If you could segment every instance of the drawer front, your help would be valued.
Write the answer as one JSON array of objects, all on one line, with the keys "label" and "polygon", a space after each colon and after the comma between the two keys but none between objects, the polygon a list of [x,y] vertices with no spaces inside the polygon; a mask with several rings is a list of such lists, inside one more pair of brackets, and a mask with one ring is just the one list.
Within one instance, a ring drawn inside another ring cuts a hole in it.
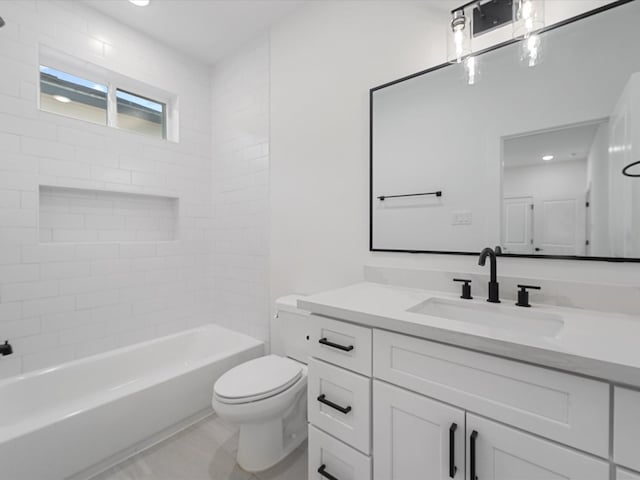
[{"label": "drawer front", "polygon": [[640,392],[615,387],[614,392],[614,461],[623,466],[640,471]]},{"label": "drawer front", "polygon": [[534,433],[606,458],[608,457],[609,430],[609,385],[580,377],[416,338],[376,330],[374,334],[374,373],[375,377]]},{"label": "drawer front", "polygon": [[616,467],[616,475],[615,479],[618,480],[640,480],[640,473],[636,472],[629,471],[618,467],[617,469]]},{"label": "drawer front", "polygon": [[308,418],[311,423],[325,431],[366,454],[370,454],[371,384],[371,379],[320,361],[316,359],[310,359],[308,374]]},{"label": "drawer front", "polygon": [[318,316],[312,315],[311,322],[311,356],[367,376],[371,376],[372,334],[371,329]]},{"label": "drawer front", "polygon": [[607,480],[611,477],[609,463],[546,440],[524,433],[485,419],[469,414],[467,418],[467,469],[470,478],[501,480],[532,479],[547,480]]},{"label": "drawer front", "polygon": [[[309,429],[308,458],[309,468],[308,480],[327,480],[327,478],[335,478],[339,480],[371,480],[371,458],[354,449],[316,428],[310,424]],[[319,474],[319,469],[331,476]]]}]

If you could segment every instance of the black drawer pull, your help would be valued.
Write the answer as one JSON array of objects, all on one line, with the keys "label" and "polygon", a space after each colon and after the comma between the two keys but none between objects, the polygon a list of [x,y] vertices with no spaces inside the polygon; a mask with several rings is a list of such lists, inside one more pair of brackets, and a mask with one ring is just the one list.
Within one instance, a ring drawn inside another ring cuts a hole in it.
[{"label": "black drawer pull", "polygon": [[478,432],[474,430],[471,434],[470,439],[470,480],[478,480],[478,477],[476,475],[476,441],[478,434]]},{"label": "black drawer pull", "polygon": [[339,480],[338,478],[326,472],[326,465],[324,464],[320,466],[317,471],[320,475],[330,480]]},{"label": "black drawer pull", "polygon": [[452,423],[450,427],[449,434],[449,477],[454,478],[456,474],[457,470],[455,463],[455,433],[457,429],[457,423]]},{"label": "black drawer pull", "polygon": [[319,343],[324,345],[344,351],[348,352],[353,350],[354,346],[353,345],[345,346],[328,341],[327,338],[320,338]]},{"label": "black drawer pull", "polygon": [[325,395],[323,394],[319,396],[318,395],[317,399],[319,402],[324,404],[334,409],[339,411],[344,414],[348,414],[352,409],[352,407],[351,406],[343,407],[337,404],[326,399]]}]

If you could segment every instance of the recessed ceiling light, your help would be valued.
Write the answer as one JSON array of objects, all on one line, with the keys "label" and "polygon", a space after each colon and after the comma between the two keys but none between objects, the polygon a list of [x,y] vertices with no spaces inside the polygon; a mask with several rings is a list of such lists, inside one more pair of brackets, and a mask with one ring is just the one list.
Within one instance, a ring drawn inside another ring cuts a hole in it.
[{"label": "recessed ceiling light", "polygon": [[148,6],[150,1],[151,0],[130,0],[128,1],[134,5],[142,7],[144,6]]},{"label": "recessed ceiling light", "polygon": [[53,98],[58,101],[64,103],[68,103],[72,101],[68,98],[68,97],[60,95],[54,95]]},{"label": "recessed ceiling light", "polygon": [[542,160],[545,161],[550,161],[554,159],[554,155],[546,155],[542,157]]}]

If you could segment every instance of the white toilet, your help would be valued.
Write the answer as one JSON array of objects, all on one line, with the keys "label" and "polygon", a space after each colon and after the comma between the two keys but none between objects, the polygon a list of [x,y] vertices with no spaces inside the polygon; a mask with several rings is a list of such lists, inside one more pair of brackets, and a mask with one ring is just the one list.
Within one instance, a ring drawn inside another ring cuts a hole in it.
[{"label": "white toilet", "polygon": [[307,368],[309,324],[309,314],[296,308],[297,296],[287,296],[276,301],[277,313],[273,321],[271,338],[273,354],[246,362],[233,368],[221,376],[214,386],[212,405],[219,417],[240,426],[237,460],[239,465],[248,472],[262,471],[276,464],[304,441],[307,435]]}]

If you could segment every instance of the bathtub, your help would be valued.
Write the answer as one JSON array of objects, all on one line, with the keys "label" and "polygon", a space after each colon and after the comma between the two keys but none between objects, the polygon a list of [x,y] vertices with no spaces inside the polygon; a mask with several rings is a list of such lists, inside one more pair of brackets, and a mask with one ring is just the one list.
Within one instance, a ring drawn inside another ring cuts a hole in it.
[{"label": "bathtub", "polygon": [[253,338],[215,325],[209,325],[0,381],[0,477],[4,480],[47,480],[87,478],[167,436],[210,413],[213,384],[218,377],[233,366],[264,354],[264,344]]}]

